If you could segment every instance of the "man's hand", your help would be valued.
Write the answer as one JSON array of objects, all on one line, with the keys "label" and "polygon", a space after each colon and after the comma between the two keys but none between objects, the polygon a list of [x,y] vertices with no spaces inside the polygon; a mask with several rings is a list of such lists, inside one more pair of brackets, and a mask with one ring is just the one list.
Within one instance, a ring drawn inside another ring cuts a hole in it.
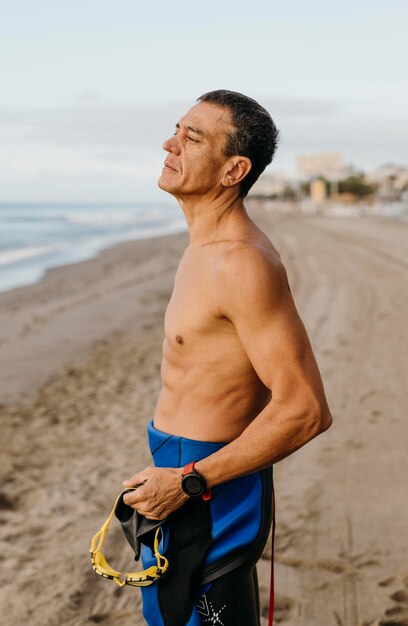
[{"label": "man's hand", "polygon": [[131,506],[148,519],[160,520],[164,519],[174,511],[181,507],[190,497],[182,490],[181,483],[182,468],[159,468],[149,466],[142,471],[134,475],[129,479],[123,482],[124,487],[133,487],[138,486],[137,489],[126,494],[123,499],[126,504]]}]

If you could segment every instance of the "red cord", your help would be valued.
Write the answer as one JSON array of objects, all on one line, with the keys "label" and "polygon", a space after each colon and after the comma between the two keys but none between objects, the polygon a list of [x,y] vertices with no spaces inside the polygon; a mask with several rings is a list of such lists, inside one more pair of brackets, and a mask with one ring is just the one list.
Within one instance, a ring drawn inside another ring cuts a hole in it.
[{"label": "red cord", "polygon": [[272,484],[273,506],[272,534],[271,549],[271,569],[270,592],[269,615],[269,619],[268,626],[273,626],[274,602],[274,547],[275,525],[275,498],[273,485]]}]

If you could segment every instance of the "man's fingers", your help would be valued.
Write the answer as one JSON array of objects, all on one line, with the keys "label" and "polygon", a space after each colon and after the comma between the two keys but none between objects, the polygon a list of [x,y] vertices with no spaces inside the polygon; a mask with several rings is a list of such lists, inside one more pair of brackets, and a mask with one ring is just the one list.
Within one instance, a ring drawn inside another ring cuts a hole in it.
[{"label": "man's fingers", "polygon": [[136,487],[140,485],[145,483],[147,479],[146,478],[145,476],[139,473],[134,475],[129,479],[123,481],[123,486],[126,487]]},{"label": "man's fingers", "polygon": [[149,511],[145,511],[143,507],[142,500],[140,503],[138,499],[129,501],[125,500],[126,496],[131,495],[133,494],[125,494],[124,498],[123,499],[127,505],[128,505],[135,509],[139,514],[144,516],[147,519],[153,520],[157,520],[161,519],[160,517]]},{"label": "man's fingers", "polygon": [[144,497],[144,492],[140,492],[139,488],[127,493],[123,496],[123,501],[128,505],[132,506],[137,503],[142,501]]}]

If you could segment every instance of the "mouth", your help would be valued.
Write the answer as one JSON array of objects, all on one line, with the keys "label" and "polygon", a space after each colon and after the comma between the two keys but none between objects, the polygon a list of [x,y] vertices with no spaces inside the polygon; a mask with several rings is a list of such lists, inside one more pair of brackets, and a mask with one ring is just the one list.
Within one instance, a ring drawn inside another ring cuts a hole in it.
[{"label": "mouth", "polygon": [[176,172],[178,171],[168,163],[166,162],[164,162],[164,169],[169,169]]}]

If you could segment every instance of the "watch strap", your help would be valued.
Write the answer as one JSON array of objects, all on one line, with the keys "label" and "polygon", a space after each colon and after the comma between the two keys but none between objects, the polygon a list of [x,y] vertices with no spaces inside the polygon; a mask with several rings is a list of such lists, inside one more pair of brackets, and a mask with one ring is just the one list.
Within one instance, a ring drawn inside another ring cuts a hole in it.
[{"label": "watch strap", "polygon": [[196,461],[194,461],[184,466],[182,474],[184,476],[188,474],[193,473],[194,469],[194,464],[195,466]]},{"label": "watch strap", "polygon": [[[191,462],[184,466],[182,474],[182,476],[185,476],[192,473],[196,473],[197,474],[205,480],[203,476],[200,474],[194,468],[196,461],[192,462]],[[205,501],[208,501],[212,499],[212,494],[211,489],[205,489],[201,495],[200,497]]]}]

